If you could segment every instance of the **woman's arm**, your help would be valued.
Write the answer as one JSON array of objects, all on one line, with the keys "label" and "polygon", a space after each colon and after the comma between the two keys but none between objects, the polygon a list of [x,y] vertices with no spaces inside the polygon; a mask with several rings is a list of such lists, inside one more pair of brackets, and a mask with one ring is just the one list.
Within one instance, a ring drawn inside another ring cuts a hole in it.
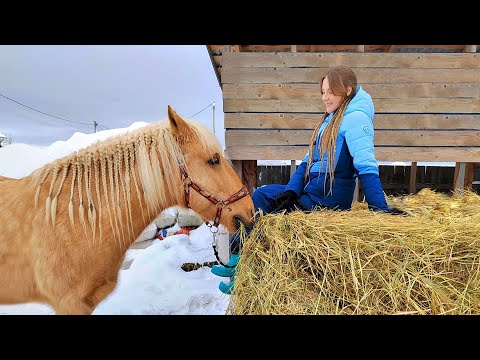
[{"label": "woman's arm", "polygon": [[378,167],[374,152],[374,134],[373,123],[365,113],[357,111],[345,116],[343,120],[346,126],[345,138],[348,148],[353,159],[353,164],[356,170],[364,192],[366,200],[371,210],[382,211],[389,211],[385,198],[379,176]]}]

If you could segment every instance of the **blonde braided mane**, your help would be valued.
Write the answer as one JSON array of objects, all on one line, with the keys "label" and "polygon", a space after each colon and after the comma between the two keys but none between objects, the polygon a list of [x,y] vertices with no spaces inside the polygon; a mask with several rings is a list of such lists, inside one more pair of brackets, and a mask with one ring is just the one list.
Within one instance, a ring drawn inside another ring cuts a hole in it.
[{"label": "blonde braided mane", "polygon": [[[158,208],[167,202],[167,196],[178,204],[183,202],[183,187],[179,187],[180,181],[171,181],[176,178],[180,179],[179,164],[187,165],[178,143],[172,134],[168,121],[162,121],[157,123],[148,125],[137,130],[99,142],[46,165],[36,171],[37,185],[34,198],[35,207],[40,211],[38,205],[43,183],[50,181],[44,209],[46,223],[54,226],[61,216],[68,216],[72,227],[80,223],[86,236],[89,232],[94,242],[97,225],[101,240],[102,236],[102,224],[98,220],[105,213],[116,241],[120,243],[133,235],[132,197],[141,205],[137,215],[141,217],[146,227],[147,218],[158,215]],[[198,137],[198,144],[213,152],[223,152],[217,138],[210,136],[208,129],[191,121],[190,126]],[[68,201],[68,214],[57,213],[57,206],[62,201]],[[67,176],[70,176],[68,183],[69,189],[65,190]],[[67,196],[60,197],[66,192]]]}]

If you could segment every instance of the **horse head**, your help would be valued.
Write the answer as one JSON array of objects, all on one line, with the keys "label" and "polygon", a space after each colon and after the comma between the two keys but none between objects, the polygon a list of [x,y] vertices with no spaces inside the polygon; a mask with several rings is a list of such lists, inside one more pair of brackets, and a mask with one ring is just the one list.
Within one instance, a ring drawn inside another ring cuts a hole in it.
[{"label": "horse head", "polygon": [[185,195],[185,206],[191,208],[205,220],[213,220],[215,227],[220,223],[224,225],[228,231],[233,232],[239,228],[240,224],[251,225],[253,220],[254,206],[250,195],[231,165],[215,135],[208,129],[200,124],[187,122],[168,105],[168,117],[172,134],[177,141],[183,155],[183,163],[179,163],[179,173],[181,173]]}]

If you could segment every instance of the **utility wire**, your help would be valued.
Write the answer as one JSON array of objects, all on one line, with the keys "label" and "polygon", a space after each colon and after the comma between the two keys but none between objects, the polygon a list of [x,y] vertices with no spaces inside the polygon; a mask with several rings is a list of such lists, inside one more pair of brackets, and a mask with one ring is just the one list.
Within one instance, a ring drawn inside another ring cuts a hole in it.
[{"label": "utility wire", "polygon": [[0,96],[18,104],[25,107],[35,111],[51,117],[59,119],[65,121],[69,122],[74,123],[85,125],[89,125],[90,126],[92,124],[89,124],[81,122],[74,121],[66,119],[52,115],[49,114],[38,110],[23,104],[8,97],[2,94],[0,94]]},{"label": "utility wire", "polygon": [[197,115],[206,109],[214,104],[214,102],[212,102],[212,103],[208,105],[204,108],[195,114],[187,118],[190,118],[188,119],[192,118],[192,117]]},{"label": "utility wire", "polygon": [[[11,110],[11,109],[6,108],[3,104],[0,104],[0,107],[4,109],[8,112],[12,112],[15,116],[23,117],[22,118],[36,122],[41,122],[39,123],[45,124],[52,127],[60,128],[62,127],[57,124],[53,124],[46,121],[43,121],[39,119],[35,119],[24,114],[21,114]],[[70,126],[72,125],[68,125],[66,126]]]},{"label": "utility wire", "polygon": [[111,129],[107,127],[102,125],[97,122],[97,127],[102,128],[105,130],[109,130]]}]

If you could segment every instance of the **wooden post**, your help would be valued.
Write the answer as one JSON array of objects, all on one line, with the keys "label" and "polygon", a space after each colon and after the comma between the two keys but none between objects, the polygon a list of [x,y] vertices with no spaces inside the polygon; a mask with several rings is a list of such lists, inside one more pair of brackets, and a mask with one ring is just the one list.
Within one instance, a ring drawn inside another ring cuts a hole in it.
[{"label": "wooden post", "polygon": [[253,193],[257,185],[257,161],[255,160],[243,160],[242,163],[242,176],[243,182],[250,194],[251,195],[253,195]]},{"label": "wooden post", "polygon": [[409,186],[409,193],[411,194],[415,194],[416,192],[416,184],[417,166],[417,162],[412,162],[411,164],[411,168]]},{"label": "wooden post", "polygon": [[454,180],[454,189],[455,193],[460,194],[465,186],[465,182],[466,164],[468,163],[462,162],[457,162],[456,164]]},{"label": "wooden post", "polygon": [[355,202],[359,201],[359,190],[360,186],[358,176],[355,180],[355,187],[353,195],[352,203],[352,205],[354,201]]},{"label": "wooden post", "polygon": [[238,176],[242,182],[243,184],[242,171],[242,161],[240,160],[232,160],[232,164],[233,168]]},{"label": "wooden post", "polygon": [[475,163],[467,163],[466,166],[466,171],[465,175],[464,188],[468,188],[471,189],[473,188],[473,184],[475,167]]}]

